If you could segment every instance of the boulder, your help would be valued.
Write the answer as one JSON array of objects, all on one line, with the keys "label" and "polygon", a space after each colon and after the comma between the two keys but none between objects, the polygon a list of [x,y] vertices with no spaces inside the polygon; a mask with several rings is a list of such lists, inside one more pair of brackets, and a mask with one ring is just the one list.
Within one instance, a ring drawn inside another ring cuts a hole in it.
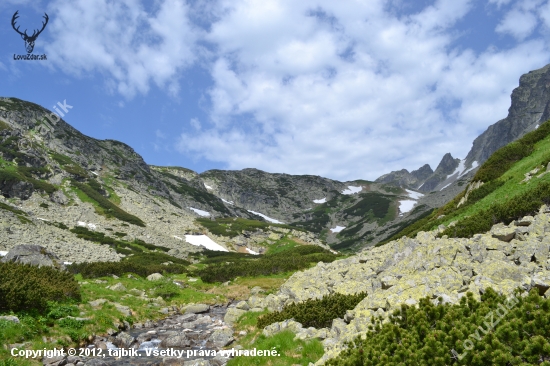
[{"label": "boulder", "polygon": [[185,305],[180,308],[180,312],[184,314],[194,314],[203,313],[207,312],[210,308],[210,306],[205,304],[187,304],[189,305]]},{"label": "boulder", "polygon": [[40,245],[23,244],[22,245],[18,245],[10,249],[6,256],[2,258],[1,262],[10,262],[35,265],[39,267],[46,266],[53,267],[62,270],[66,269],[63,262],[53,253]]},{"label": "boulder", "polygon": [[230,328],[225,328],[221,329],[218,329],[214,331],[208,339],[209,342],[213,343],[214,346],[219,348],[227,346],[229,344],[234,341],[233,334],[233,330]]},{"label": "boulder", "polygon": [[228,308],[226,314],[224,318],[224,322],[229,325],[233,325],[236,321],[237,322],[240,317],[241,316],[247,312],[244,310],[239,309],[235,308]]},{"label": "boulder", "polygon": [[4,197],[11,198],[18,198],[22,200],[26,200],[30,198],[34,190],[34,188],[32,184],[28,182],[20,181],[15,182],[13,181],[6,181],[4,182],[0,181],[0,192]]},{"label": "boulder", "polygon": [[0,316],[0,321],[7,321],[15,323],[20,323],[20,322],[17,316],[8,315],[6,316]]},{"label": "boulder", "polygon": [[165,277],[162,274],[158,273],[154,273],[148,276],[147,275],[147,280],[150,281],[156,281],[161,280]]},{"label": "boulder", "polygon": [[127,290],[125,286],[121,283],[120,282],[112,286],[108,287],[110,289],[114,291],[125,291]]},{"label": "boulder", "polygon": [[66,205],[69,201],[69,200],[61,190],[57,190],[50,195],[50,201],[62,205]]}]

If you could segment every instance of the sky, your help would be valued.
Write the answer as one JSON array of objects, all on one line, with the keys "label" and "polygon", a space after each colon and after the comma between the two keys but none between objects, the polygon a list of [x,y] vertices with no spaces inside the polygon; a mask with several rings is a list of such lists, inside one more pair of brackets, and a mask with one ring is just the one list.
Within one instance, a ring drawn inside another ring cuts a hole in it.
[{"label": "sky", "polygon": [[[464,159],[474,139],[490,125],[507,116],[512,90],[517,87],[520,75],[550,64],[550,0],[383,0],[210,0],[206,1],[184,0],[1,0],[0,5],[0,96],[21,98],[50,109],[58,103],[71,105],[63,119],[86,135],[99,139],[115,139],[130,145],[149,164],[187,167],[194,170],[255,168],[270,172],[318,175],[339,180],[374,179],[393,170],[414,170],[428,162],[434,170],[445,152]],[[37,39],[33,53],[47,56],[47,60],[14,60],[14,55],[26,55],[25,43],[12,27],[11,20],[17,10],[19,31],[40,29],[46,12],[49,22]]]}]

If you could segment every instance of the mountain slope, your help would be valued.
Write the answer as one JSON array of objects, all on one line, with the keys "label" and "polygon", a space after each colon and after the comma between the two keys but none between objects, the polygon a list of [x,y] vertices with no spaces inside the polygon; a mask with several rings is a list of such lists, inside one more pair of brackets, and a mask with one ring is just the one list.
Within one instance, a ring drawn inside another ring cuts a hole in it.
[{"label": "mountain slope", "polygon": [[[507,117],[490,126],[473,141],[472,147],[464,160],[458,162],[454,168],[460,167],[462,172],[473,171],[484,162],[498,149],[534,130],[539,125],[550,118],[550,92],[548,88],[550,84],[550,64],[541,68],[520,76],[519,85],[511,94],[511,104]],[[390,183],[402,187],[412,189],[418,189],[423,192],[439,190],[457,180],[461,174],[443,179],[443,175],[438,175],[437,171],[432,175],[423,179],[412,177],[414,172],[410,173],[404,169],[399,171],[394,171],[377,178],[376,182]],[[450,154],[446,154],[438,166],[444,164],[450,167]]]}]

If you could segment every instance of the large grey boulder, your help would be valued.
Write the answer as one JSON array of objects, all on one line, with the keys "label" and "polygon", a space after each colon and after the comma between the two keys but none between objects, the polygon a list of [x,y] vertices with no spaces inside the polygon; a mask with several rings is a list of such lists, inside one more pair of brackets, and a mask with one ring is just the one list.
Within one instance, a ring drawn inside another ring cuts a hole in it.
[{"label": "large grey boulder", "polygon": [[213,343],[215,347],[224,347],[233,342],[234,338],[233,337],[233,330],[230,328],[222,328],[224,329],[219,329],[215,330],[209,338],[208,341]]},{"label": "large grey boulder", "polygon": [[18,198],[22,200],[26,200],[26,199],[30,198],[34,190],[33,185],[30,183],[22,181],[15,182],[11,181],[3,181],[5,182],[0,181],[0,193],[8,198]]},{"label": "large grey boulder", "polygon": [[39,267],[46,266],[53,267],[62,270],[66,269],[63,263],[54,253],[52,253],[42,246],[29,244],[22,244],[14,247],[8,252],[6,256],[2,258],[1,262],[10,262],[35,265]]}]

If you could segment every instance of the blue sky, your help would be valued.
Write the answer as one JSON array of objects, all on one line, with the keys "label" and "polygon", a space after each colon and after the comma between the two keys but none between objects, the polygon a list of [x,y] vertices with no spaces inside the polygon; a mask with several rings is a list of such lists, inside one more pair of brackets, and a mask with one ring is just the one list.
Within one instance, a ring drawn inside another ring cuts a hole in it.
[{"label": "blue sky", "polygon": [[[73,107],[64,119],[80,131],[95,138],[121,140],[134,148],[149,164],[182,166],[195,170],[256,168],[271,172],[319,175],[341,180],[373,179],[392,170],[404,168],[413,170],[428,162],[434,169],[445,152],[464,159],[475,136],[508,114],[511,93],[522,74],[550,63],[550,0],[500,0],[478,1],[456,0],[424,1],[242,0],[185,1],[181,0],[83,0],[27,1],[3,0],[0,4],[0,95],[28,100],[48,108],[64,100]],[[20,30],[40,28],[44,11],[49,15],[49,24],[37,39],[34,54],[47,54],[48,61],[14,61],[13,54],[25,54],[24,42],[11,26],[11,18],[18,9]]]}]

